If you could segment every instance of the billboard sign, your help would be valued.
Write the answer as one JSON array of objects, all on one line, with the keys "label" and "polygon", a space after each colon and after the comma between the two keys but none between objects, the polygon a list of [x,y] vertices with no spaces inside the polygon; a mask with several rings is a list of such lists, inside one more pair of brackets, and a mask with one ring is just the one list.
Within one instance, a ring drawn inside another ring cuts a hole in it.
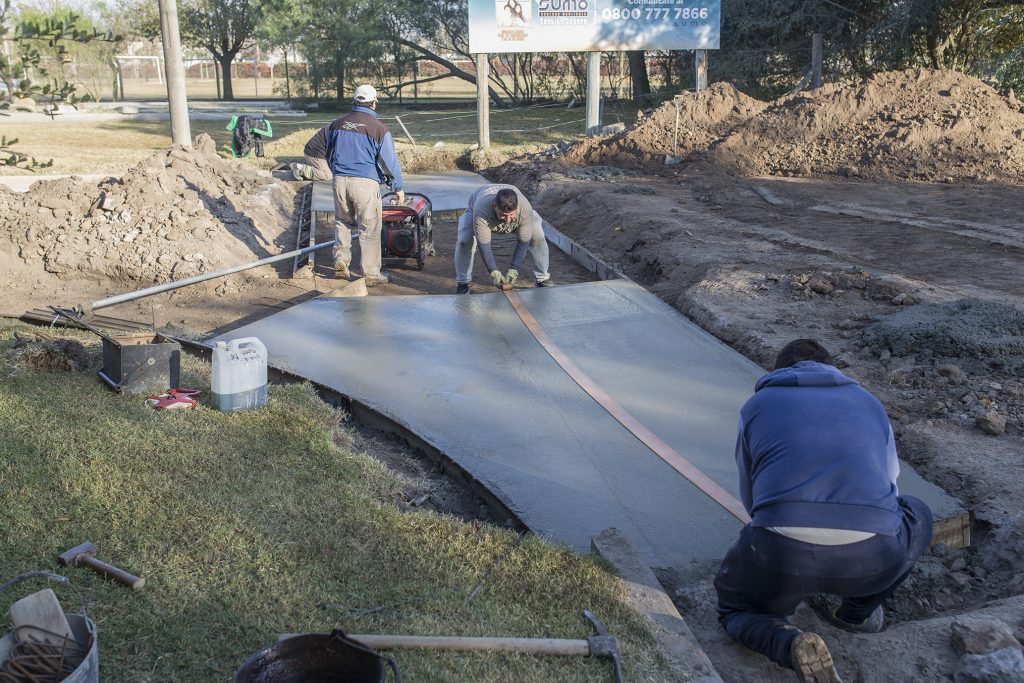
[{"label": "billboard sign", "polygon": [[630,50],[687,49],[718,49],[720,37],[720,0],[469,0],[469,45],[471,53],[618,51]]}]

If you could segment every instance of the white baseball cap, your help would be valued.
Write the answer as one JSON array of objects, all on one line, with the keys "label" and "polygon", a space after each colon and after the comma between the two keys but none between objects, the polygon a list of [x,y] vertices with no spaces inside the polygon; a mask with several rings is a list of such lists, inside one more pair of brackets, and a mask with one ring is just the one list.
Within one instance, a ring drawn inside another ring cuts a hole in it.
[{"label": "white baseball cap", "polygon": [[368,103],[377,101],[377,93],[374,87],[370,85],[361,85],[356,88],[354,95],[354,101],[362,103]]}]

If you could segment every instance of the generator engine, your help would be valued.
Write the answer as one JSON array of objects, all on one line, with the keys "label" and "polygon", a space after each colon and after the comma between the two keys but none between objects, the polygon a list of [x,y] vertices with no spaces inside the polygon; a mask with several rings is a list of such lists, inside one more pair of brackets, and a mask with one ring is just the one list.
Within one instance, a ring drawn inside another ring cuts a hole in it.
[{"label": "generator engine", "polygon": [[418,269],[422,269],[427,256],[435,254],[432,231],[432,206],[429,198],[421,193],[406,193],[405,203],[400,205],[388,202],[396,200],[394,193],[389,193],[382,198],[382,257],[385,263],[404,263],[415,260]]}]

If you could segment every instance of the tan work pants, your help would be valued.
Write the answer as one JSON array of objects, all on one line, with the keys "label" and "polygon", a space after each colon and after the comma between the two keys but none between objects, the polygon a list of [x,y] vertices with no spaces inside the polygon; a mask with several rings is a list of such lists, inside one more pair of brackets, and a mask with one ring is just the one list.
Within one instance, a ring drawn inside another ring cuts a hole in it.
[{"label": "tan work pants", "polygon": [[312,176],[310,179],[318,181],[327,181],[332,180],[332,174],[330,166],[326,159],[308,155],[304,155],[304,163],[312,168]]},{"label": "tan work pants", "polygon": [[352,230],[359,230],[359,236],[361,268],[364,276],[380,276],[382,257],[381,247],[382,209],[380,187],[378,181],[360,177],[344,177],[338,176],[333,178],[335,209],[335,244],[333,250],[335,261],[349,265],[351,260]]}]

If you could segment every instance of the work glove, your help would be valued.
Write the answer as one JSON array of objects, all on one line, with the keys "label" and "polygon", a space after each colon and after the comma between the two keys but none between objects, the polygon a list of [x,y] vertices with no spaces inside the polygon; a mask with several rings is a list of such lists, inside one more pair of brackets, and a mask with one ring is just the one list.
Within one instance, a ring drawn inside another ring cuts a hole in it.
[{"label": "work glove", "polygon": [[404,205],[405,201],[405,194],[403,190],[398,190],[395,192],[396,198],[396,205]]},{"label": "work glove", "polygon": [[503,283],[505,282],[505,278],[502,274],[500,270],[495,269],[489,273],[490,276],[495,287],[500,288]]},{"label": "work glove", "polygon": [[519,275],[518,271],[514,268],[510,268],[507,272],[504,279],[510,285],[514,285],[518,279]]}]

